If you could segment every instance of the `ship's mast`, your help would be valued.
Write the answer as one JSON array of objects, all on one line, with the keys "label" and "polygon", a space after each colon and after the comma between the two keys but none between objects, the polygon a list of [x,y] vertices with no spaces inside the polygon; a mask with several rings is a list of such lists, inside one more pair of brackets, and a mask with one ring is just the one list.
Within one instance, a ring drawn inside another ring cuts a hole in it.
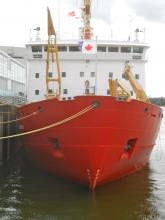
[{"label": "ship's mast", "polygon": [[[51,16],[49,8],[47,8],[48,14],[48,45],[47,52],[46,71],[46,86],[47,92],[46,97],[49,98],[53,96],[59,97],[61,93],[61,86],[60,69],[58,55],[58,50],[56,40],[56,32],[55,32]],[[57,83],[57,90],[54,84],[54,89],[51,88],[50,85],[53,81],[56,85]],[[53,74],[56,74],[58,76],[56,77],[52,75],[50,76],[50,72],[52,74],[57,71],[58,72]],[[50,66],[52,67],[51,72],[50,70]],[[57,70],[55,71],[53,70]]]},{"label": "ship's mast", "polygon": [[89,40],[93,38],[93,27],[92,29],[90,25],[91,11],[91,4],[92,0],[83,0],[84,2],[82,9],[82,13],[83,25],[81,36],[82,40],[83,39]]}]

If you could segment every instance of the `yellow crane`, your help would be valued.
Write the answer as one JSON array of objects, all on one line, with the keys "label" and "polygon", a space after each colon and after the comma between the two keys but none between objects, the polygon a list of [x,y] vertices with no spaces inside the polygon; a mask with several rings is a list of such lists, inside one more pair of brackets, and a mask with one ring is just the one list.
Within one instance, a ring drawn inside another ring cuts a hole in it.
[{"label": "yellow crane", "polygon": [[129,81],[130,85],[131,83],[132,88],[136,95],[136,99],[140,101],[147,102],[149,103],[150,102],[148,97],[143,89],[138,82],[134,77],[131,71],[131,67],[129,63],[126,63],[125,66],[124,72],[126,76]]},{"label": "yellow crane", "polygon": [[[149,99],[146,94],[142,87],[140,85],[134,77],[131,71],[131,67],[129,63],[127,63],[125,64],[124,73],[125,75],[131,85],[132,88],[136,95],[136,99],[140,101],[146,102],[150,103]],[[118,80],[117,79],[115,80],[110,79],[109,82],[110,94],[115,97],[122,98],[126,100],[130,100],[130,93],[126,87]]]},{"label": "yellow crane", "polygon": [[128,89],[117,79],[113,80],[114,79],[109,79],[109,81],[110,95],[111,95],[115,97],[121,98],[125,100],[129,100],[130,98],[130,93]]},{"label": "yellow crane", "polygon": [[[49,8],[47,8],[48,16],[48,46],[47,51],[46,70],[46,88],[47,92],[46,97],[49,98],[56,96],[57,98],[60,96],[61,92],[61,85],[60,68],[58,56],[58,49],[56,39],[56,34],[53,23],[51,15]],[[55,77],[50,76],[50,63],[52,66],[52,73],[51,71],[52,75],[54,70],[55,72],[55,73],[53,74],[57,75],[56,77],[54,76]],[[53,82],[57,84],[57,88],[55,92],[55,84],[54,87],[54,91],[50,85]],[[56,70],[58,72],[56,73]],[[56,64],[56,69],[55,67]]]}]

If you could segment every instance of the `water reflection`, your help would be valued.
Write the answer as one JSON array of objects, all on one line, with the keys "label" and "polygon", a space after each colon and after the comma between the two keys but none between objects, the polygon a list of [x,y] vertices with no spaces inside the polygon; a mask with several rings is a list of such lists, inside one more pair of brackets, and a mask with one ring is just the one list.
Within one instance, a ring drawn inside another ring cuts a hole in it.
[{"label": "water reflection", "polygon": [[22,200],[21,202],[22,184],[22,182],[21,167],[15,165],[18,163],[15,163],[13,168],[7,166],[0,170],[0,215],[1,219],[7,220],[8,219],[23,219],[18,217],[22,216],[21,215],[22,210],[21,209]]},{"label": "water reflection", "polygon": [[[61,179],[50,176],[42,173],[32,167],[27,163],[19,161],[19,166],[14,163],[12,167],[8,167],[4,173],[1,173],[0,182],[0,213],[1,219],[58,219],[62,220],[79,219],[97,219],[95,220],[106,219],[160,219],[161,215],[165,216],[162,209],[160,213],[160,207],[165,200],[165,196],[163,188],[164,184],[163,181],[164,175],[159,177],[159,172],[147,167],[141,171],[135,174],[99,188],[93,193],[85,187],[80,186]],[[156,181],[154,175],[158,175]],[[162,188],[160,185],[162,182]]]},{"label": "water reflection", "polygon": [[11,219],[16,220],[24,219],[31,220],[41,219],[44,220],[102,220],[116,219],[123,220],[161,220],[165,219],[165,173],[164,169],[165,165],[165,151],[163,147],[165,147],[165,124],[163,124],[161,130],[161,142],[154,151],[151,157],[150,164],[141,171],[115,182],[103,186],[92,192],[86,188],[59,178],[57,178],[41,172],[33,167],[23,158],[17,158],[9,165],[0,170],[0,219],[5,220]]}]

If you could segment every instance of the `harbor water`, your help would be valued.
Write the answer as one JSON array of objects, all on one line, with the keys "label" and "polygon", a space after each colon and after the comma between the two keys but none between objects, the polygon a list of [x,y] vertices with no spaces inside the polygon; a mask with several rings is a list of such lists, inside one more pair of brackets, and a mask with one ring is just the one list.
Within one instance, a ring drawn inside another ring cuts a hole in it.
[{"label": "harbor water", "polygon": [[155,147],[151,156],[149,164],[143,170],[117,181],[105,185],[97,188],[96,191],[92,192],[87,188],[53,176],[42,172],[32,166],[26,159],[22,153],[21,156],[17,155],[11,162],[6,163],[0,170],[0,219],[5,220],[78,220],[133,220],[165,220],[165,119],[163,119],[160,133],[157,142],[157,146]]}]

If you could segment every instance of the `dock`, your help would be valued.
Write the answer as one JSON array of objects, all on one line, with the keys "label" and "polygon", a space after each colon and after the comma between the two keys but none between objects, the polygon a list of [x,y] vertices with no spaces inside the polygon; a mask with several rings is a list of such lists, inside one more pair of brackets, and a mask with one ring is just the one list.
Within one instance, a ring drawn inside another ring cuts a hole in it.
[{"label": "dock", "polygon": [[26,103],[27,98],[26,77],[26,64],[25,60],[20,57],[20,55],[16,56],[13,52],[14,49],[9,50],[9,48],[6,48],[7,52],[3,51],[1,47],[0,54],[0,165],[1,165],[8,161],[17,150],[18,146],[18,139],[14,138],[9,138],[1,140],[1,138],[14,134],[18,134],[17,124],[15,120],[17,116],[16,112],[18,107]]},{"label": "dock", "polygon": [[[18,128],[17,121],[15,121],[17,117],[17,108],[22,105],[26,103],[26,99],[25,99],[18,97],[10,97],[5,98],[1,96],[0,97],[0,137],[4,137],[18,133]],[[0,165],[2,165],[12,157],[19,149],[19,139],[17,138],[10,138],[6,139],[0,140]]]}]

